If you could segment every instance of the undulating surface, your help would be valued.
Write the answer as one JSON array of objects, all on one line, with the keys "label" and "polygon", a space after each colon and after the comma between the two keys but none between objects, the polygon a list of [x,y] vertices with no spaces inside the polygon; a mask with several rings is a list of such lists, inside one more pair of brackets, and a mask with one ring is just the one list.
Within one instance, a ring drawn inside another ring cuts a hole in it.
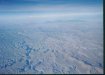
[{"label": "undulating surface", "polygon": [[[58,0],[57,2],[52,0],[43,2],[36,0],[14,0],[16,1],[11,0],[8,3],[6,0],[1,0],[0,11],[0,74],[103,74],[103,30],[102,9],[102,5],[98,5],[97,2],[102,0],[89,0],[91,5],[92,2],[95,5],[91,6],[87,5],[85,8],[81,6],[82,3],[84,7],[86,3],[81,1],[83,0],[79,0],[79,6],[78,5],[78,4],[74,6],[72,4],[70,7],[70,3],[76,3],[77,0],[72,0],[71,2],[62,0]],[[93,2],[96,1],[96,4]],[[35,12],[38,11],[39,13]],[[39,6],[37,4],[38,2]],[[22,8],[19,7],[24,7]]]}]

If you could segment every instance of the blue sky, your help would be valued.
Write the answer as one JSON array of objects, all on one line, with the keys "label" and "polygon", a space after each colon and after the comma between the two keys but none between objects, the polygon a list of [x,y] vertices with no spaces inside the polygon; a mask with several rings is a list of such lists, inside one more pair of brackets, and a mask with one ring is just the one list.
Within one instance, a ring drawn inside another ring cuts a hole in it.
[{"label": "blue sky", "polygon": [[3,5],[7,4],[7,6],[10,5],[15,5],[13,4],[17,5],[21,5],[22,3],[23,7],[25,5],[31,5],[44,4],[49,4],[47,5],[54,4],[89,4],[87,5],[93,4],[97,5],[98,4],[102,4],[102,1],[104,0],[0,0],[0,4],[5,4]]},{"label": "blue sky", "polygon": [[0,20],[7,19],[7,20],[13,18],[11,19],[20,18],[18,19],[23,18],[27,18],[45,20],[45,19],[49,20],[49,19],[53,20],[60,19],[94,19],[92,18],[96,19],[97,17],[97,19],[102,17],[103,11],[103,0],[0,0],[0,15],[1,19]]},{"label": "blue sky", "polygon": [[[73,6],[76,7],[76,6],[79,7],[77,6],[81,7],[80,6],[85,8],[86,6],[89,7],[97,7],[102,6],[103,2],[102,1],[104,0],[0,0],[0,13],[14,13],[12,12],[19,13],[28,13],[32,12],[36,13],[48,11],[49,13],[49,11],[54,12],[58,11],[61,7],[63,9],[68,9],[68,10],[71,8],[68,8]],[[57,7],[58,9],[58,10],[56,9]],[[64,11],[66,10],[61,10]],[[75,8],[74,10],[76,10]]]}]

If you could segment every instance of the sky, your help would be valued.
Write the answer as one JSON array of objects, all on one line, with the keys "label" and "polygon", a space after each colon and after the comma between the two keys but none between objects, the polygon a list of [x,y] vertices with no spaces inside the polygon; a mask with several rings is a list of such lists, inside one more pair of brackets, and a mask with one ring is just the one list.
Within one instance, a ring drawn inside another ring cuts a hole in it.
[{"label": "sky", "polygon": [[102,18],[103,10],[103,0],[0,0],[0,20],[3,19],[8,19],[9,17],[9,19],[13,18],[11,19],[18,18],[32,18],[36,19],[36,18],[41,20],[45,19],[49,19],[54,20],[63,18],[64,19],[70,19],[87,18],[87,19],[91,17],[96,18],[97,16],[97,18],[101,16]]},{"label": "sky", "polygon": [[[89,7],[87,8],[91,7],[91,9],[95,7],[98,8],[100,6],[102,6],[103,2],[102,4],[102,0],[0,0],[0,13],[17,13],[15,12],[20,13],[40,13],[49,12],[47,13],[52,12],[57,12],[66,11],[70,11],[70,8],[73,12],[73,8],[72,8],[73,6],[75,11],[80,7],[82,7],[82,8],[78,10],[82,10],[83,8],[83,11],[85,7]],[[76,7],[77,9],[75,9]]]}]

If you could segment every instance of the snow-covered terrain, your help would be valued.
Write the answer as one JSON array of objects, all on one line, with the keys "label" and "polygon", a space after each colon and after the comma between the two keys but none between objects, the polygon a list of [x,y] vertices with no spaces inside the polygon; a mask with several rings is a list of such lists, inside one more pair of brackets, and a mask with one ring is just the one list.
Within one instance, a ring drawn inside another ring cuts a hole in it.
[{"label": "snow-covered terrain", "polygon": [[53,22],[49,21],[45,23],[41,22],[42,23],[29,23],[23,24],[19,22],[15,23],[15,24],[11,22],[2,22],[1,20],[0,31],[0,74],[99,74],[103,74],[103,27],[102,22],[92,21],[61,21]]}]

